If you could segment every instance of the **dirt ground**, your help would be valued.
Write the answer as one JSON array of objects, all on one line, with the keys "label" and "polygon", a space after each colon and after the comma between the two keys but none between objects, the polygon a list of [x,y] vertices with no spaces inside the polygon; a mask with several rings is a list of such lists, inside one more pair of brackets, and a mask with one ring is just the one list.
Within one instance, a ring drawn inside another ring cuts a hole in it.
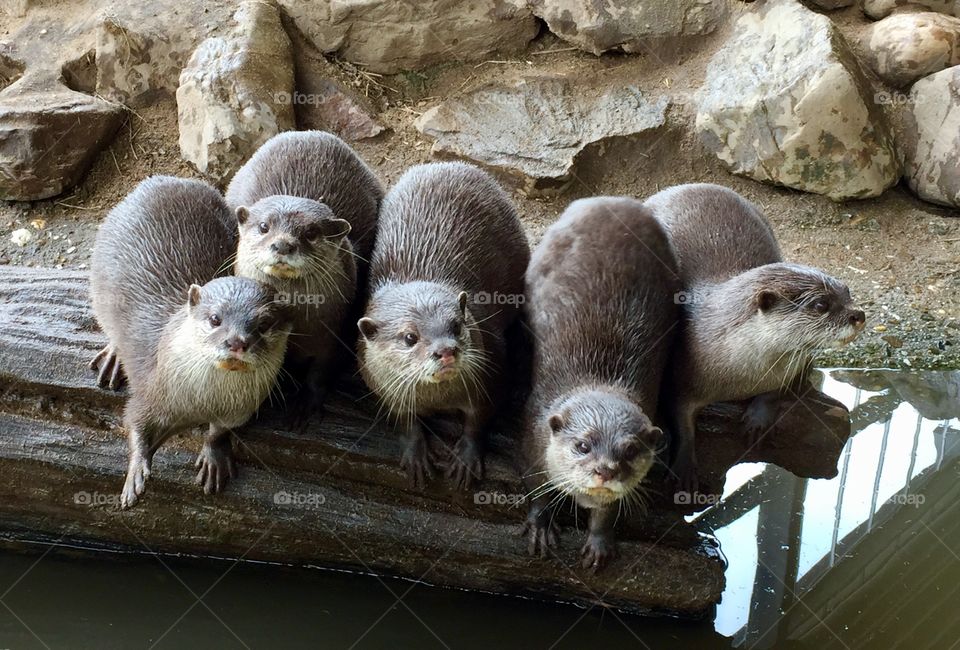
[{"label": "dirt ground", "polygon": [[[701,41],[695,51],[595,56],[576,51],[549,34],[539,37],[525,55],[476,63],[452,63],[425,71],[382,77],[341,62],[342,80],[367,97],[388,131],[373,139],[357,143],[356,148],[390,186],[409,165],[430,160],[430,142],[411,125],[418,115],[444,98],[491,83],[531,74],[567,74],[611,84],[630,84],[653,96],[665,94],[673,98],[667,125],[653,136],[596,144],[581,155],[571,183],[565,191],[552,197],[529,197],[510,185],[533,244],[570,201],[584,196],[610,194],[645,197],[669,185],[687,182],[715,182],[731,187],[762,207],[774,226],[787,259],[820,267],[847,282],[869,319],[866,331],[854,344],[842,350],[824,352],[818,361],[825,366],[960,368],[960,213],[921,202],[899,185],[875,199],[840,204],[815,195],[765,185],[730,175],[701,147],[692,132],[695,89],[701,85],[710,55],[723,41],[727,29]],[[152,173],[199,177],[178,155],[176,102],[169,96],[156,104],[131,111],[111,147],[103,151],[80,186],[58,198],[30,203],[0,202],[0,264],[86,268],[98,222],[133,186]],[[868,21],[855,8],[832,15],[854,44]],[[34,237],[22,246],[11,241],[11,232],[26,227]]]}]

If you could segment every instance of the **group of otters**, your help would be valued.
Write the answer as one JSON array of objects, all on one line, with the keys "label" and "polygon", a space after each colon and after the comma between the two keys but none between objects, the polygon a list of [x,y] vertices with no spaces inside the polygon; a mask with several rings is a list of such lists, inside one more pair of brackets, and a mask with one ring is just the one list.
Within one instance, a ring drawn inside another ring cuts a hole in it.
[{"label": "group of otters", "polygon": [[[676,185],[642,201],[624,197],[595,197],[573,201],[531,254],[519,217],[507,194],[487,172],[463,162],[442,162],[412,166],[387,193],[373,172],[347,144],[328,132],[308,131],[283,133],[267,141],[236,174],[224,195],[201,181],[158,176],[146,179],[111,211],[99,229],[90,267],[93,310],[110,343],[91,363],[103,388],[130,384],[124,416],[130,459],[120,504],[130,508],[144,492],[155,451],[172,434],[209,424],[197,465],[199,482],[207,493],[218,492],[235,473],[230,434],[250,419],[273,388],[284,363],[302,378],[303,389],[322,396],[337,349],[355,339],[361,376],[406,434],[401,464],[419,487],[440,468],[462,488],[482,475],[483,431],[500,404],[509,367],[504,333],[521,312],[534,341],[532,383],[519,450],[522,480],[531,497],[525,530],[530,553],[543,555],[559,541],[552,514],[558,495],[567,495],[590,513],[582,566],[599,571],[615,554],[614,525],[619,506],[630,502],[667,441],[656,416],[660,409],[673,442],[671,468],[680,489],[696,490],[695,420],[700,409],[713,402],[754,398],[744,414],[744,429],[754,438],[771,426],[777,415],[777,396],[803,383],[813,349],[847,344],[865,327],[845,284],[814,268],[784,262],[770,225],[754,205],[729,189],[709,184]],[[462,433],[447,454],[435,453],[422,418],[462,422]]]}]

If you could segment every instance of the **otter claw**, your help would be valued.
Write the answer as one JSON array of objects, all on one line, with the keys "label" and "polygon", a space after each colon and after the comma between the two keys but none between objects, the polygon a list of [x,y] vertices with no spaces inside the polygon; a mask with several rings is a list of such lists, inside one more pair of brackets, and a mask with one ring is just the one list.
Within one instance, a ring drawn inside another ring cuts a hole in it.
[{"label": "otter claw", "polygon": [[462,436],[452,450],[452,455],[446,470],[446,477],[453,480],[454,484],[460,489],[467,490],[472,486],[474,479],[479,481],[483,476],[483,465],[481,456],[475,442],[468,438]]},{"label": "otter claw", "polygon": [[151,473],[150,462],[144,458],[133,458],[130,462],[123,490],[121,494],[121,509],[127,509],[133,507],[137,502],[139,498],[145,491],[145,484]]},{"label": "otter claw", "polygon": [[616,544],[606,537],[590,535],[587,540],[581,551],[582,560],[581,565],[584,569],[590,569],[595,573],[599,572],[609,564],[609,562],[617,557]]},{"label": "otter claw", "polygon": [[108,388],[111,390],[118,390],[122,387],[125,378],[122,369],[122,365],[116,353],[114,346],[108,344],[93,358],[89,364],[90,369],[98,371],[97,378],[97,385],[102,388]]},{"label": "otter claw", "polygon": [[420,439],[409,444],[405,447],[400,463],[401,469],[406,470],[414,488],[421,489],[425,487],[428,479],[432,480],[435,476],[436,458],[425,439]]},{"label": "otter claw", "polygon": [[521,536],[527,536],[528,540],[527,551],[530,556],[537,556],[539,551],[539,557],[545,560],[548,556],[548,552],[556,549],[559,544],[559,527],[551,521],[544,526],[535,521],[527,520],[524,524],[521,531]]},{"label": "otter claw", "polygon": [[222,491],[230,479],[236,478],[238,473],[232,453],[229,448],[219,447],[205,443],[203,448],[197,459],[195,466],[198,470],[196,483],[204,488],[204,494],[214,494]]}]

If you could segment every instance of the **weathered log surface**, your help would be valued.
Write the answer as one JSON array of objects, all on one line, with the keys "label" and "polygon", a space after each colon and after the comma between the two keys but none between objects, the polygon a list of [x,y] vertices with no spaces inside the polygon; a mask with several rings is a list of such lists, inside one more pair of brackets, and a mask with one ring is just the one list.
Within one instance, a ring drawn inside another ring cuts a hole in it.
[{"label": "weathered log surface", "polygon": [[[376,418],[377,406],[346,372],[343,391],[330,399],[322,418],[304,435],[285,431],[270,407],[237,438],[242,474],[220,495],[205,497],[194,483],[193,460],[200,447],[199,436],[180,436],[158,451],[146,497],[131,511],[120,511],[117,505],[125,467],[125,443],[118,420],[125,396],[98,389],[86,364],[104,343],[89,309],[86,274],[42,269],[0,268],[0,531],[8,539],[67,539],[104,547],[350,568],[448,586],[529,595],[584,604],[600,603],[630,611],[701,617],[718,601],[723,587],[723,565],[708,543],[683,521],[684,507],[674,505],[660,473],[650,478],[654,493],[649,513],[621,517],[621,557],[600,576],[580,570],[577,560],[584,531],[565,527],[558,556],[550,560],[529,559],[519,532],[525,509],[508,503],[484,503],[484,494],[522,495],[511,457],[513,424],[508,417],[498,424],[488,456],[486,479],[471,494],[457,493],[438,480],[426,491],[413,490],[398,465],[399,442],[388,426]],[[699,424],[698,454],[702,465],[702,484],[719,492],[727,468],[740,461],[772,461],[802,476],[833,477],[837,458],[849,434],[849,413],[838,403],[812,390],[804,399],[783,403],[780,422],[759,447],[750,451],[737,431],[741,407],[724,404],[707,412]]]}]

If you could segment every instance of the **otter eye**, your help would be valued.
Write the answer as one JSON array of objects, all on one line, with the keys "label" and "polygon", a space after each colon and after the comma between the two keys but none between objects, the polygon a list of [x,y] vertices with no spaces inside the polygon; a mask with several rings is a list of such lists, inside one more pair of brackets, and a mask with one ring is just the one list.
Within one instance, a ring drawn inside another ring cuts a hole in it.
[{"label": "otter eye", "polygon": [[419,339],[417,335],[412,333],[405,334],[403,339],[407,346],[412,347],[417,343]]},{"label": "otter eye", "polygon": [[269,232],[269,225],[265,222],[260,222],[258,226],[258,229],[261,234],[265,234]]},{"label": "otter eye", "polygon": [[820,299],[815,302],[811,307],[818,313],[823,314],[829,311],[829,304],[825,299]]},{"label": "otter eye", "polygon": [[316,227],[310,227],[305,233],[306,239],[311,240],[316,240],[320,235],[320,229]]},{"label": "otter eye", "polygon": [[638,455],[640,450],[637,444],[631,444],[623,449],[622,454],[623,459],[630,461],[634,460]]},{"label": "otter eye", "polygon": [[586,454],[590,452],[591,448],[589,444],[585,441],[576,441],[575,447],[576,451],[582,454]]},{"label": "otter eye", "polygon": [[451,332],[454,336],[459,336],[462,331],[462,324],[458,321],[452,321],[449,328]]},{"label": "otter eye", "polygon": [[211,326],[215,328],[220,326],[222,322],[220,316],[216,314],[212,314],[208,319]]}]

